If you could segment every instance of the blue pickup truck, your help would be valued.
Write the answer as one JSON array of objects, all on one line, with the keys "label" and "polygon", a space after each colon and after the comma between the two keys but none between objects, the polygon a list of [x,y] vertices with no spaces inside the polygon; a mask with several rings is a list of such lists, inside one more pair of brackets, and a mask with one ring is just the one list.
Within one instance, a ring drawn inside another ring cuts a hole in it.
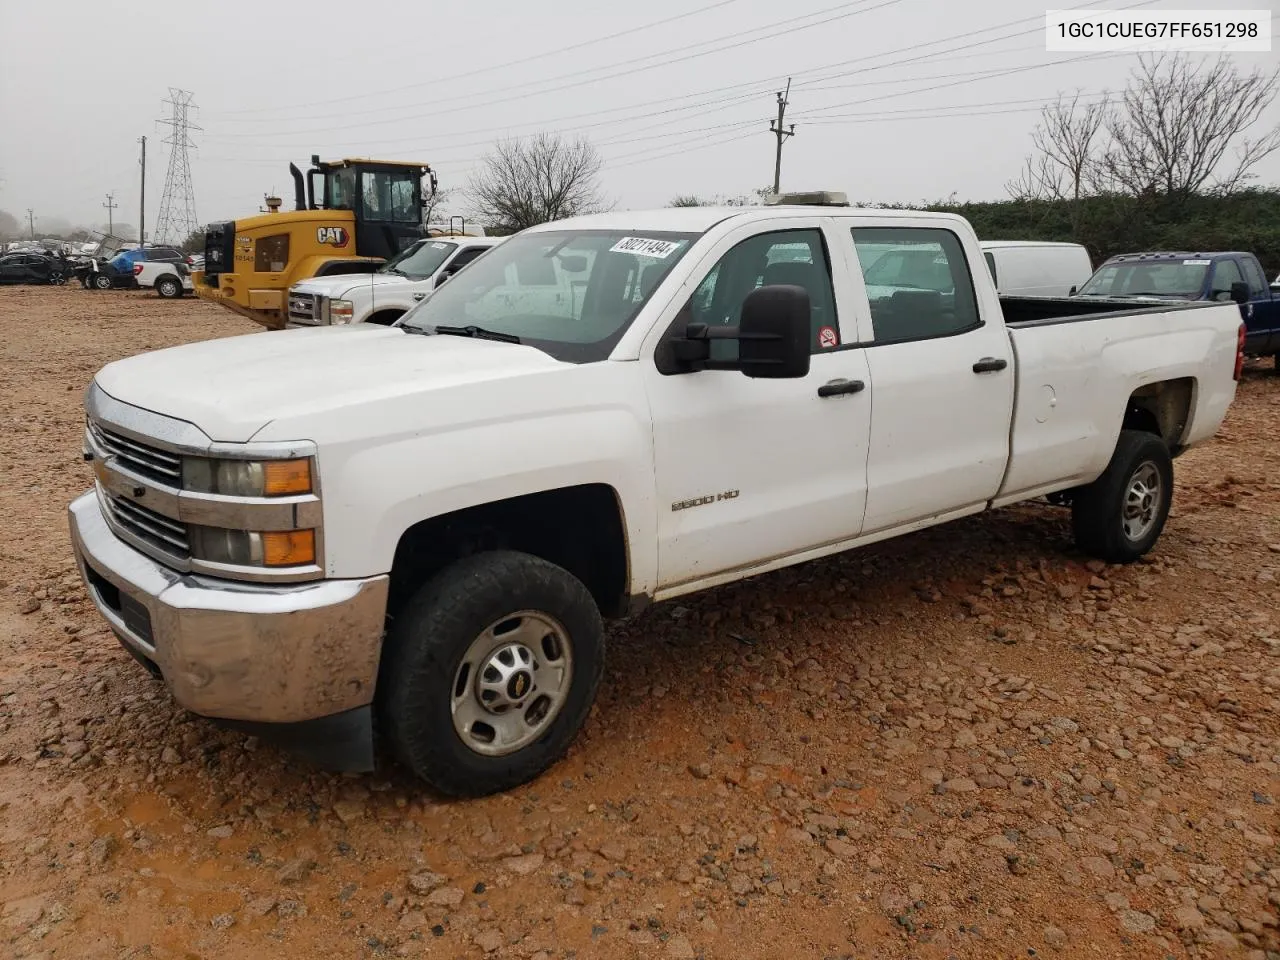
[{"label": "blue pickup truck", "polygon": [[1083,298],[1132,300],[1146,302],[1166,300],[1193,301],[1237,301],[1246,327],[1246,353],[1256,356],[1276,356],[1280,366],[1280,292],[1269,285],[1262,267],[1254,254],[1237,252],[1152,252],[1116,255],[1104,262],[1074,296]]}]

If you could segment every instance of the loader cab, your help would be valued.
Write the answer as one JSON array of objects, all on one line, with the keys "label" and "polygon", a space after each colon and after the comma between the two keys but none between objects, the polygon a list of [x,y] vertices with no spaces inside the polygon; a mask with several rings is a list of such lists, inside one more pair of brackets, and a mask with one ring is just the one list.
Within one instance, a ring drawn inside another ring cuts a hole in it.
[{"label": "loader cab", "polygon": [[422,236],[423,178],[427,177],[431,194],[436,190],[435,172],[423,164],[351,159],[323,163],[314,155],[307,179],[307,204],[310,209],[343,210],[352,212],[355,223],[355,254],[361,257],[392,258]]}]

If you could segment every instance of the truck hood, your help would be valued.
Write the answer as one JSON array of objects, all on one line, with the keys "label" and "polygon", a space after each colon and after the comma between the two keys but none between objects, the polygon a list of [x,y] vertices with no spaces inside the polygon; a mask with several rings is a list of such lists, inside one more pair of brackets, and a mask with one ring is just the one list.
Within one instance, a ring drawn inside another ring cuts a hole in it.
[{"label": "truck hood", "polygon": [[357,287],[365,287],[403,284],[413,282],[410,278],[392,274],[371,274],[354,274],[315,278],[301,281],[290,288],[290,292],[320,295],[331,298],[341,298],[349,291]]},{"label": "truck hood", "polygon": [[114,362],[101,369],[95,379],[101,389],[119,401],[192,423],[217,442],[247,442],[271,421],[403,396],[556,369],[565,365],[533,347],[460,337],[415,335],[379,325],[342,326],[255,333],[163,349]]}]

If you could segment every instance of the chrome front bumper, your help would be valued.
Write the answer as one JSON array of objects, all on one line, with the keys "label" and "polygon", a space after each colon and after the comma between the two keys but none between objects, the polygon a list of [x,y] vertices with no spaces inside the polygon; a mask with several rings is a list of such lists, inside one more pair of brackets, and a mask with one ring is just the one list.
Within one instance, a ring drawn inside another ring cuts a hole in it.
[{"label": "chrome front bumper", "polygon": [[372,702],[384,628],[389,577],[271,585],[240,583],[174,571],[125,544],[109,530],[95,493],[91,490],[70,504],[69,517],[74,552],[90,597],[122,643],[141,659],[156,666],[176,701],[188,710],[206,717],[255,723],[288,724],[317,719],[368,706]]}]

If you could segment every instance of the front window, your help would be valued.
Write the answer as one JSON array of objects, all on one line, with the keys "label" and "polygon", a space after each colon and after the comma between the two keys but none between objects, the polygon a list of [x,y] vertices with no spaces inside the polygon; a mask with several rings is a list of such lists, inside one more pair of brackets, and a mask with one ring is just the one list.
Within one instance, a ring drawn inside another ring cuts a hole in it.
[{"label": "front window", "polygon": [[1193,299],[1200,296],[1211,261],[1195,260],[1138,261],[1104,264],[1080,290],[1078,295],[1118,298],[1144,296],[1184,299]]},{"label": "front window", "polygon": [[520,234],[493,248],[407,313],[400,324],[427,333],[437,326],[477,327],[490,332],[518,337],[520,341],[567,362],[593,362],[606,359],[654,290],[695,241],[698,234],[651,231],[549,231]]},{"label": "front window", "polygon": [[419,241],[402,252],[382,266],[378,272],[395,274],[415,280],[427,279],[434,274],[456,248],[456,243],[441,241]]},{"label": "front window", "polygon": [[364,217],[370,220],[415,223],[421,221],[421,206],[415,205],[416,177],[412,172],[362,171],[361,176],[361,190]]}]

